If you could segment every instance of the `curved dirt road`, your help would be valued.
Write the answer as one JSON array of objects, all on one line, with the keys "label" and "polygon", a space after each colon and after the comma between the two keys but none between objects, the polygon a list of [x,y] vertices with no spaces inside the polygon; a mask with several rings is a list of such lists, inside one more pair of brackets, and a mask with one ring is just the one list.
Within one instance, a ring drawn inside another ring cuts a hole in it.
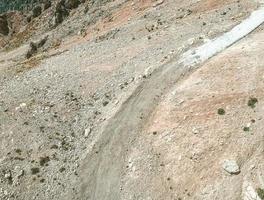
[{"label": "curved dirt road", "polygon": [[137,88],[133,94],[122,106],[121,110],[110,120],[108,125],[105,128],[95,148],[91,155],[87,156],[86,162],[82,165],[82,172],[80,175],[82,178],[81,192],[80,199],[120,199],[120,195],[121,187],[120,182],[122,171],[125,166],[124,160],[129,149],[133,144],[133,140],[136,136],[141,127],[145,123],[145,118],[149,116],[163,93],[173,85],[188,69],[181,65],[176,66],[176,58],[174,60],[164,65],[158,70],[153,73],[148,80],[147,80]]}]

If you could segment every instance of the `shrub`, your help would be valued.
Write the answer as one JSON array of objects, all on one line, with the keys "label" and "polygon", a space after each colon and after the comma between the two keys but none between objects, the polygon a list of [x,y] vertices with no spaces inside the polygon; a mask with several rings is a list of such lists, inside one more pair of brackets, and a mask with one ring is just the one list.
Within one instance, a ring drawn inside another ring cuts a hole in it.
[{"label": "shrub", "polygon": [[31,169],[31,174],[34,174],[32,175],[39,173],[40,171],[40,169],[36,167],[32,168]]},{"label": "shrub", "polygon": [[250,131],[250,128],[249,127],[245,127],[244,126],[243,131],[248,132]]},{"label": "shrub", "polygon": [[253,98],[251,97],[248,101],[248,106],[252,108],[255,108],[255,104],[258,103],[258,99],[257,98]]},{"label": "shrub", "polygon": [[219,108],[218,111],[219,116],[220,115],[224,115],[225,114],[225,110],[223,108]]},{"label": "shrub", "polygon": [[257,189],[257,193],[260,199],[263,200],[264,200],[264,189],[258,188]]}]

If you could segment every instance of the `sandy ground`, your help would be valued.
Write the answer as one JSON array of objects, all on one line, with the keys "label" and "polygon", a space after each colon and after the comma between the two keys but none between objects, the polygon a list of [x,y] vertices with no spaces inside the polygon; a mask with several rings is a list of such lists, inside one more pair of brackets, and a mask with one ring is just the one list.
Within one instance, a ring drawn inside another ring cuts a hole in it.
[{"label": "sandy ground", "polygon": [[[264,187],[262,179],[263,168],[261,160],[263,155],[262,112],[262,72],[261,57],[264,39],[262,27],[232,47],[202,65],[196,70],[190,70],[176,64],[179,57],[183,52],[219,35],[229,30],[255,10],[258,5],[251,1],[236,2],[231,0],[219,1],[206,0],[200,1],[169,1],[125,1],[113,15],[112,20],[102,20],[86,28],[88,34],[84,37],[77,35],[65,39],[59,47],[39,54],[29,60],[24,60],[27,44],[9,52],[0,51],[0,138],[1,142],[0,163],[0,199],[74,199],[78,200],[123,199],[240,199],[246,197],[248,188],[258,189]],[[241,169],[240,174],[231,176],[222,169],[222,162],[226,159],[236,160]],[[256,97],[258,102],[254,110],[246,105],[250,97]],[[221,116],[216,113],[219,108],[225,109],[226,114]],[[249,125],[249,131],[242,130]],[[70,18],[64,24],[71,23]]]},{"label": "sandy ground", "polygon": [[[245,182],[252,184],[255,188],[263,187],[263,148],[262,117],[263,107],[261,101],[263,90],[263,74],[261,50],[264,42],[261,29],[238,44],[210,60],[196,71],[172,88],[170,92],[164,96],[141,133],[135,142],[135,147],[128,157],[129,169],[125,176],[126,189],[136,187],[138,194],[144,194],[143,199],[158,199],[243,199]],[[236,176],[231,176],[223,170],[222,164],[225,159],[236,159],[241,168],[241,173]],[[246,104],[251,97],[256,97],[260,101],[254,110]],[[218,108],[225,108],[226,114],[222,116],[217,113]],[[249,133],[242,129],[250,124]],[[142,180],[142,174],[148,178]],[[151,157],[152,156],[156,159],[143,159]],[[157,197],[157,191],[162,196]],[[148,195],[144,191],[149,191]]]}]

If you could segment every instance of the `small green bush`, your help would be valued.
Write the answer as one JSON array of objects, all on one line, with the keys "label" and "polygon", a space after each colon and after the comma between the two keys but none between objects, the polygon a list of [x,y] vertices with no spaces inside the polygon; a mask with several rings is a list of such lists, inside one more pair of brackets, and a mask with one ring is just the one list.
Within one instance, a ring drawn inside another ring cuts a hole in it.
[{"label": "small green bush", "polygon": [[250,128],[249,127],[245,127],[244,126],[243,131],[248,132],[250,131]]},{"label": "small green bush", "polygon": [[36,167],[35,168],[31,168],[31,172],[33,175],[39,173],[40,171],[40,169]]},{"label": "small green bush", "polygon": [[39,158],[39,162],[41,166],[47,165],[47,164],[50,160],[49,156],[45,156],[47,157],[41,157]]},{"label": "small green bush", "polygon": [[226,112],[225,111],[223,108],[219,108],[218,110],[218,114],[221,115],[225,115]]},{"label": "small green bush", "polygon": [[253,98],[251,97],[248,101],[248,106],[252,108],[255,108],[257,106],[254,104],[258,103],[258,99],[257,98]]},{"label": "small green bush", "polygon": [[260,199],[264,200],[264,189],[258,188],[257,189],[257,193]]}]

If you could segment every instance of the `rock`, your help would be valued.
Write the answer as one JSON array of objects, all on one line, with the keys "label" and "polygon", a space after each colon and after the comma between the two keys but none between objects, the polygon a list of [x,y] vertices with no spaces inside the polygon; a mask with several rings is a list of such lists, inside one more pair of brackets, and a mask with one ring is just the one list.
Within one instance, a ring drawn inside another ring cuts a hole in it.
[{"label": "rock", "polygon": [[74,9],[78,7],[80,3],[80,1],[78,0],[66,0],[65,3],[65,7],[68,9]]},{"label": "rock", "polygon": [[13,181],[16,186],[19,182],[19,179],[22,178],[23,174],[24,176],[24,170],[20,168],[22,167],[19,166],[15,166],[15,167],[13,171]]},{"label": "rock", "polygon": [[1,17],[0,15],[0,34],[7,35],[9,34],[9,29],[8,25],[7,16],[6,15],[2,15]]},{"label": "rock", "polygon": [[27,104],[26,103],[22,103],[17,107],[14,109],[18,111],[23,111],[27,106]]},{"label": "rock", "polygon": [[92,128],[90,127],[89,127],[85,129],[84,133],[84,137],[87,138],[90,134],[92,132]]},{"label": "rock", "polygon": [[49,0],[45,0],[43,3],[43,10],[45,10],[51,7],[51,1]]},{"label": "rock", "polygon": [[5,173],[4,177],[7,179],[9,179],[11,176],[11,172],[6,172],[8,173]]},{"label": "rock", "polygon": [[258,195],[251,183],[247,181],[244,181],[243,184],[242,188],[242,192],[243,200],[261,200],[261,199]]},{"label": "rock", "polygon": [[143,77],[145,76],[146,78],[152,75],[153,71],[153,67],[151,66],[147,68],[147,70],[146,68],[144,72]]},{"label": "rock", "polygon": [[240,172],[240,168],[235,160],[226,160],[224,161],[222,166],[224,170],[230,174],[239,174]]},{"label": "rock", "polygon": [[9,194],[7,190],[4,190],[3,193],[6,197],[8,194]]},{"label": "rock", "polygon": [[198,134],[199,132],[199,130],[197,128],[193,128],[192,131],[194,134]]},{"label": "rock", "polygon": [[37,6],[33,8],[32,13],[32,17],[35,18],[39,16],[40,14],[41,16],[42,10],[41,6]]}]

